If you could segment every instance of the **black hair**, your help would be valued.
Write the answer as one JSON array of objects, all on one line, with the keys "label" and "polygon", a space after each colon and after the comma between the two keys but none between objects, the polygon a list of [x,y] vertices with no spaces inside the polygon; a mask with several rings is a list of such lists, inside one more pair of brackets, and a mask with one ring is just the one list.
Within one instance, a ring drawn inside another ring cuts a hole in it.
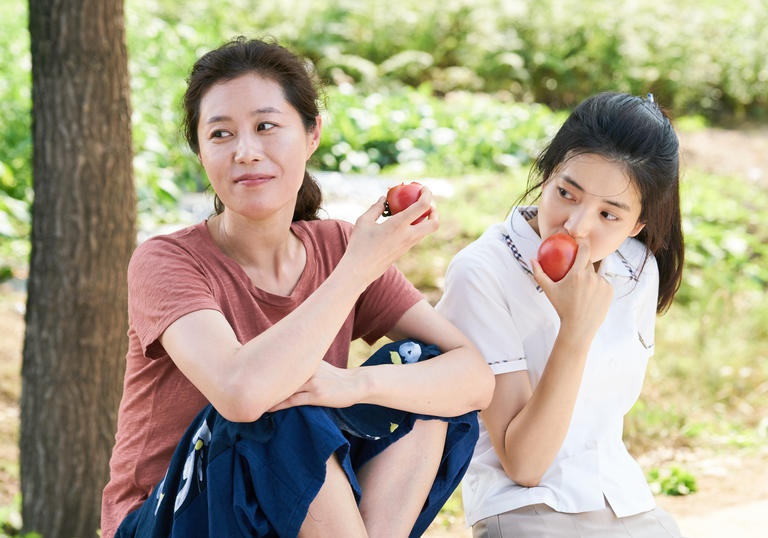
[{"label": "black hair", "polygon": [[[205,93],[216,83],[232,80],[242,75],[254,73],[274,81],[280,85],[287,101],[296,108],[308,133],[316,126],[316,119],[319,113],[319,92],[302,60],[287,49],[277,44],[255,39],[250,40],[240,36],[205,54],[195,63],[187,81],[188,85],[183,100],[184,118],[182,127],[187,143],[195,154],[199,153],[198,127],[201,101]],[[317,220],[322,198],[320,187],[312,176],[305,170],[303,181],[299,191],[292,221],[303,220]],[[224,206],[217,194],[214,204],[216,214],[222,214]]]},{"label": "black hair", "polygon": [[593,154],[624,165],[628,175],[640,193],[642,208],[638,221],[646,224],[637,237],[656,258],[659,271],[659,291],[656,312],[662,312],[669,308],[681,282],[684,258],[684,251],[679,194],[679,142],[667,113],[650,98],[643,98],[621,93],[602,93],[586,99],[578,105],[534,163],[529,179],[529,184],[523,198],[538,190],[564,162],[577,155]]}]

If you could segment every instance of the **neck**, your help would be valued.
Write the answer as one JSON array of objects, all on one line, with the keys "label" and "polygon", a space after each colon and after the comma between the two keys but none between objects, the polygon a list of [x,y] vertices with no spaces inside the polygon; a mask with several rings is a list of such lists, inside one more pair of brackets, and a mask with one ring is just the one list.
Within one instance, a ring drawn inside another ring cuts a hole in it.
[{"label": "neck", "polygon": [[303,265],[304,250],[301,242],[290,229],[290,221],[282,216],[263,221],[254,221],[233,213],[225,209],[223,213],[208,220],[208,228],[214,241],[224,253],[252,274],[261,273],[278,281],[287,268],[301,260]]},{"label": "neck", "polygon": [[541,235],[539,230],[538,221],[538,215],[535,215],[535,216],[528,220],[527,222],[536,233],[536,234],[540,236]]}]

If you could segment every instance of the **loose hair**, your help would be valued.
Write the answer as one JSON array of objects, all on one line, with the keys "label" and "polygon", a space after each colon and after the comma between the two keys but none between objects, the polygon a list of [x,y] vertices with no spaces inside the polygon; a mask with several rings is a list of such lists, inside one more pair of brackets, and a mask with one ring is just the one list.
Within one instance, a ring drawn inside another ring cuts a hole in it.
[{"label": "loose hair", "polygon": [[638,221],[646,224],[637,237],[656,258],[659,271],[659,289],[656,312],[661,313],[668,309],[681,283],[684,257],[684,242],[682,230],[679,194],[679,143],[668,115],[651,98],[645,99],[621,93],[602,93],[586,99],[578,105],[534,163],[529,179],[529,185],[521,200],[538,191],[563,163],[577,155],[594,154],[625,166],[628,175],[639,191],[642,209]]},{"label": "loose hair", "polygon": [[[242,75],[253,73],[272,80],[281,86],[285,98],[299,114],[308,133],[316,126],[316,119],[319,113],[319,97],[318,90],[301,59],[285,48],[277,44],[240,36],[205,54],[195,63],[187,80],[188,85],[183,100],[184,117],[182,127],[188,145],[195,154],[199,153],[198,127],[201,101],[206,92],[215,84],[232,80]],[[322,200],[322,193],[315,179],[305,170],[302,184],[299,190],[292,220],[317,220]],[[217,194],[214,200],[215,214],[221,214],[225,207]]]}]

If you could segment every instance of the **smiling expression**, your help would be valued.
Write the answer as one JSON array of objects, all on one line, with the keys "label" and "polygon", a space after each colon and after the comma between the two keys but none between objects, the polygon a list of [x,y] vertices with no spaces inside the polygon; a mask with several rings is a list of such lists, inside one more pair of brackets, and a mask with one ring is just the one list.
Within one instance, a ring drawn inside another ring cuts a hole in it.
[{"label": "smiling expression", "polygon": [[278,214],[292,218],[298,192],[303,180],[307,161],[319,144],[321,120],[317,117],[315,126],[308,131],[296,109],[287,101],[280,85],[271,79],[254,74],[244,74],[232,80],[216,83],[202,97],[197,131],[199,142],[199,157],[214,190],[225,206],[225,211],[233,212],[254,220],[260,220]]},{"label": "smiling expression", "polygon": [[617,249],[627,237],[635,237],[644,227],[638,220],[642,208],[640,195],[634,183],[629,177],[623,164],[592,154],[580,154],[572,157],[563,162],[543,184],[537,220],[539,234],[543,240],[557,232],[565,232],[578,240],[585,240],[590,248],[592,262],[600,261]]}]

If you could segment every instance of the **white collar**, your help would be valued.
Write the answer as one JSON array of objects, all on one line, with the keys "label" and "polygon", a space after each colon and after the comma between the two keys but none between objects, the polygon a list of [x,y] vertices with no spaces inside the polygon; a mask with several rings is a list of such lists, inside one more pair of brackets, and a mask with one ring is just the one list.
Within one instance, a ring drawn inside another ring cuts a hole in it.
[{"label": "white collar", "polygon": [[[542,240],[538,234],[527,222],[539,212],[537,206],[514,207],[504,222],[504,231],[503,238],[519,265],[530,277],[532,283],[538,291],[542,291],[535,281],[530,267],[529,260],[536,257]],[[643,254],[647,252],[644,246],[638,241],[628,237],[618,249],[602,260],[598,272],[608,280],[617,279],[623,282],[632,281],[637,282],[645,260],[645,256],[638,256],[637,245],[642,246]],[[628,255],[622,254],[624,250]]]}]

